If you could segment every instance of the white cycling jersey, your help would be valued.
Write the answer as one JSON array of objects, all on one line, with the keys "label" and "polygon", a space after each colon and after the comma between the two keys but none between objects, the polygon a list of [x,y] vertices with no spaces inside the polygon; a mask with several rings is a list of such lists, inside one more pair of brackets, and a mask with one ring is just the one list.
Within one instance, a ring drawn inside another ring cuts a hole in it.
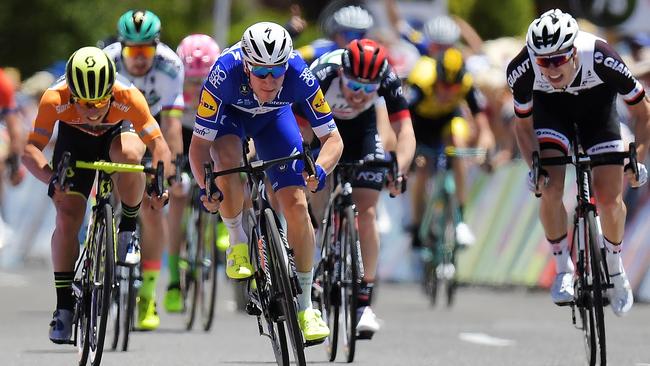
[{"label": "white cycling jersey", "polygon": [[143,76],[136,77],[129,74],[127,71],[122,58],[122,48],[121,43],[117,42],[106,47],[104,50],[114,61],[116,66],[116,71],[121,75],[129,79],[145,96],[152,115],[157,117],[162,110],[176,110],[183,111],[184,107],[183,89],[184,77],[184,71],[182,62],[176,53],[166,45],[162,43],[157,44],[154,62],[150,70]]}]

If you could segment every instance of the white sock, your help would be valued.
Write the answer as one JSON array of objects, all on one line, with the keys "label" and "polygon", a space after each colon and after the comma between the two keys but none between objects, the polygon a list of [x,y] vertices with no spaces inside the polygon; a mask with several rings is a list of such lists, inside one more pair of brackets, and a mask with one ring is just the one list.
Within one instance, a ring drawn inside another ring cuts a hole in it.
[{"label": "white sock", "polygon": [[556,264],[556,273],[574,273],[574,266],[571,258],[570,253],[568,246],[568,240],[566,235],[558,241],[549,241],[552,247],[552,250]]},{"label": "white sock", "polygon": [[605,245],[607,250],[606,260],[608,271],[610,276],[616,275],[624,272],[621,254],[622,250],[622,242],[617,245],[611,242],[606,238],[604,238]]},{"label": "white sock", "polygon": [[313,270],[308,272],[297,272],[297,275],[302,292],[302,293],[298,295],[298,311],[303,311],[307,309],[312,308],[311,295],[311,291],[313,276]]},{"label": "white sock", "polygon": [[229,241],[230,245],[238,244],[242,243],[247,244],[247,236],[242,226],[242,211],[236,217],[232,218],[221,217],[228,231],[229,235]]}]

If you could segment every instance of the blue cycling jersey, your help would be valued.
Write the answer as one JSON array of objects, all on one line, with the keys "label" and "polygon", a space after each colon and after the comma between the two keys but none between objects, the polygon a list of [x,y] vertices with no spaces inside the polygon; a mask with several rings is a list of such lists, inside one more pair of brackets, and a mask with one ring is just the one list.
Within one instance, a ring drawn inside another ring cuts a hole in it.
[{"label": "blue cycling jersey", "polygon": [[316,135],[322,137],[328,134],[336,129],[329,106],[326,101],[318,82],[303,60],[297,53],[293,52],[288,62],[288,67],[282,87],[273,101],[263,103],[259,102],[250,87],[248,77],[244,71],[244,64],[242,51],[239,42],[232,47],[224,51],[216,62],[202,88],[200,101],[195,120],[194,135],[211,141],[222,135],[219,130],[223,123],[222,119],[231,116],[244,126],[245,133],[250,136],[254,136],[259,128],[268,121],[277,118],[285,109],[290,110],[293,103],[301,107],[307,117]]}]

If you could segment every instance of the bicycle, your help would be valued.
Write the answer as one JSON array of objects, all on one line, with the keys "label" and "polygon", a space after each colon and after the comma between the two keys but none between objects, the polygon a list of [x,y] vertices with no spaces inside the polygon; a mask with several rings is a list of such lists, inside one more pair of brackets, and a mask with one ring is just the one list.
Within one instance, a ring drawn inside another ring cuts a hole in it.
[{"label": "bicycle", "polygon": [[422,285],[425,293],[429,298],[432,306],[436,304],[439,290],[443,289],[446,296],[446,306],[453,306],[457,285],[456,276],[458,244],[455,230],[460,221],[459,213],[459,204],[456,197],[456,186],[452,168],[452,158],[465,158],[484,157],[486,153],[485,149],[471,148],[459,148],[448,146],[442,149],[431,149],[424,146],[418,146],[418,155],[431,157],[435,159],[436,165],[436,173],[433,179],[433,191],[426,205],[426,209],[417,234],[423,244],[421,255],[423,264]]},{"label": "bicycle", "polygon": [[[213,321],[215,309],[217,289],[217,265],[220,260],[220,255],[217,249],[217,232],[216,228],[219,217],[218,215],[211,215],[203,209],[200,200],[200,191],[198,184],[193,183],[190,198],[185,209],[185,239],[181,247],[179,257],[180,287],[184,302],[184,311],[186,315],[186,330],[191,330],[195,321],[198,306],[200,311],[203,331],[209,331]],[[176,160],[177,172],[177,181],[180,181],[180,175],[187,159],[179,155]]]},{"label": "bicycle", "polygon": [[161,161],[156,170],[139,165],[107,162],[103,161],[89,162],[76,160],[73,164],[70,152],[64,152],[57,168],[58,184],[65,189],[68,185],[67,178],[71,176],[74,168],[96,170],[98,174],[95,187],[97,194],[96,201],[92,208],[84,248],[75,267],[75,278],[72,285],[75,302],[73,321],[73,337],[70,343],[78,347],[80,357],[79,365],[84,366],[90,358],[92,366],[99,366],[102,357],[109,310],[113,289],[117,282],[114,277],[115,269],[115,252],[117,244],[115,237],[116,229],[112,206],[110,201],[113,185],[111,174],[117,172],[149,173],[156,176],[156,191],[160,193],[163,189],[162,185],[163,169]]},{"label": "bicycle", "polygon": [[[576,173],[577,195],[577,204],[574,213],[572,241],[569,248],[576,263],[576,276],[574,280],[574,301],[566,305],[571,306],[572,322],[577,329],[582,330],[587,359],[590,366],[601,365],[606,365],[606,338],[603,308],[610,303],[605,291],[614,287],[609,278],[608,269],[605,260],[606,250],[604,245],[600,221],[598,215],[591,186],[591,166],[595,163],[618,163],[624,159],[629,158],[631,168],[638,180],[636,148],[634,143],[630,143],[628,152],[612,152],[593,155],[588,155],[581,151],[578,139],[571,142],[574,150],[571,156],[541,158],[536,150],[532,157],[532,167],[533,181],[538,182],[538,178],[549,174],[541,167],[548,166],[571,164],[575,166]],[[579,325],[576,318],[576,307],[580,318]],[[539,192],[539,184],[536,183],[536,191]],[[537,198],[542,195],[536,193]]]},{"label": "bicycle", "polygon": [[289,365],[290,359],[285,328],[291,343],[294,362],[298,365],[305,366],[304,346],[312,345],[303,341],[297,317],[296,297],[301,291],[293,258],[293,251],[288,245],[286,239],[279,229],[281,225],[277,215],[271,207],[266,196],[265,176],[264,171],[274,165],[287,163],[294,160],[302,159],[308,174],[315,175],[315,170],[307,146],[303,146],[305,152],[286,157],[265,161],[261,160],[249,162],[248,156],[248,146],[245,142],[243,149],[244,165],[240,167],[214,172],[211,163],[205,163],[204,168],[206,175],[206,196],[211,198],[213,193],[220,193],[213,181],[216,177],[245,172],[252,197],[253,208],[244,212],[248,238],[249,254],[254,271],[253,275],[246,283],[249,300],[246,306],[246,312],[250,315],[256,316],[260,335],[270,337],[277,365]]},{"label": "bicycle", "polygon": [[[321,225],[320,237],[318,241],[321,245],[321,259],[315,268],[312,296],[315,300],[324,320],[330,328],[330,334],[326,341],[326,350],[330,362],[336,360],[339,326],[343,327],[344,336],[343,340],[347,363],[352,362],[354,358],[357,339],[371,339],[372,333],[357,333],[357,301],[360,284],[363,277],[363,263],[361,259],[360,243],[357,225],[357,210],[352,198],[352,182],[358,170],[365,168],[388,168],[392,177],[397,177],[397,162],[395,153],[391,151],[391,160],[376,160],[348,162],[339,162],[334,172],[335,187],[330,196]],[[344,319],[339,318],[342,309]]]}]

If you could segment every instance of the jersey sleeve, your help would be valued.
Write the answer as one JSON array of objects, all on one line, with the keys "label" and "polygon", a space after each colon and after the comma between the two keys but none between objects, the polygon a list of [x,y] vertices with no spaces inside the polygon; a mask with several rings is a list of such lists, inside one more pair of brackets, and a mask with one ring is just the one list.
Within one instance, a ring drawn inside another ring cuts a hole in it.
[{"label": "jersey sleeve", "polygon": [[482,92],[474,85],[473,79],[471,74],[467,73],[463,76],[462,82],[463,88],[467,89],[465,96],[465,99],[472,114],[475,115],[478,113],[483,112],[486,108],[486,99]]},{"label": "jersey sleeve", "polygon": [[391,69],[387,76],[382,80],[378,94],[380,96],[384,98],[389,117],[391,123],[403,120],[405,118],[410,118],[410,114],[408,108],[408,103],[405,97],[401,81],[395,72]]},{"label": "jersey sleeve", "polygon": [[38,109],[33,126],[29,134],[28,143],[32,144],[42,149],[47,145],[51,138],[54,127],[57,121],[57,117],[56,106],[60,104],[60,96],[55,90],[47,90],[43,95],[39,103]]},{"label": "jersey sleeve", "polygon": [[521,118],[529,117],[532,113],[532,109],[533,105],[532,98],[533,85],[535,77],[534,71],[532,67],[532,61],[529,56],[526,46],[524,46],[522,50],[510,63],[507,68],[506,75],[508,84],[513,94],[514,100],[514,106],[515,114]]},{"label": "jersey sleeve", "polygon": [[411,26],[408,22],[404,21],[400,21],[398,25],[398,30],[401,37],[409,42],[415,46],[418,50],[421,55],[428,55],[428,46],[427,41],[423,33],[417,30]]},{"label": "jersey sleeve", "polygon": [[208,77],[203,84],[200,94],[199,105],[195,117],[194,131],[193,135],[206,140],[212,141],[216,138],[218,122],[225,110],[224,103],[229,103],[229,95],[233,95],[234,91],[231,90],[232,78],[227,67],[221,57],[213,66]]},{"label": "jersey sleeve", "polygon": [[[327,135],[338,128],[334,122],[330,107],[325,98],[319,82],[304,61],[296,54],[289,62],[289,71],[299,76],[296,78],[290,77],[285,79],[285,84],[282,88],[291,88],[295,90],[296,101],[295,102],[302,110],[307,120],[311,126],[316,136],[320,138]],[[294,85],[286,85],[287,82]]]},{"label": "jersey sleeve", "polygon": [[151,113],[144,95],[135,87],[131,87],[124,91],[128,99],[128,103],[132,106],[125,113],[124,119],[129,120],[138,134],[141,140],[146,144],[158,137],[162,137],[161,129]]},{"label": "jersey sleeve", "polygon": [[179,117],[180,116],[185,107],[183,95],[184,73],[183,65],[180,60],[174,60],[178,62],[168,61],[168,67],[173,68],[175,72],[170,74],[169,84],[164,89],[164,93],[162,97],[162,111],[165,112],[175,111]]},{"label": "jersey sleeve", "polygon": [[14,88],[11,82],[4,72],[0,72],[0,116],[4,115],[7,112],[16,109],[16,104]]},{"label": "jersey sleeve", "polygon": [[608,85],[612,86],[618,93],[622,95],[625,102],[629,105],[634,105],[641,101],[645,95],[644,89],[640,82],[635,78],[616,51],[608,44],[601,40],[596,40],[594,51],[594,70],[599,77]]}]

